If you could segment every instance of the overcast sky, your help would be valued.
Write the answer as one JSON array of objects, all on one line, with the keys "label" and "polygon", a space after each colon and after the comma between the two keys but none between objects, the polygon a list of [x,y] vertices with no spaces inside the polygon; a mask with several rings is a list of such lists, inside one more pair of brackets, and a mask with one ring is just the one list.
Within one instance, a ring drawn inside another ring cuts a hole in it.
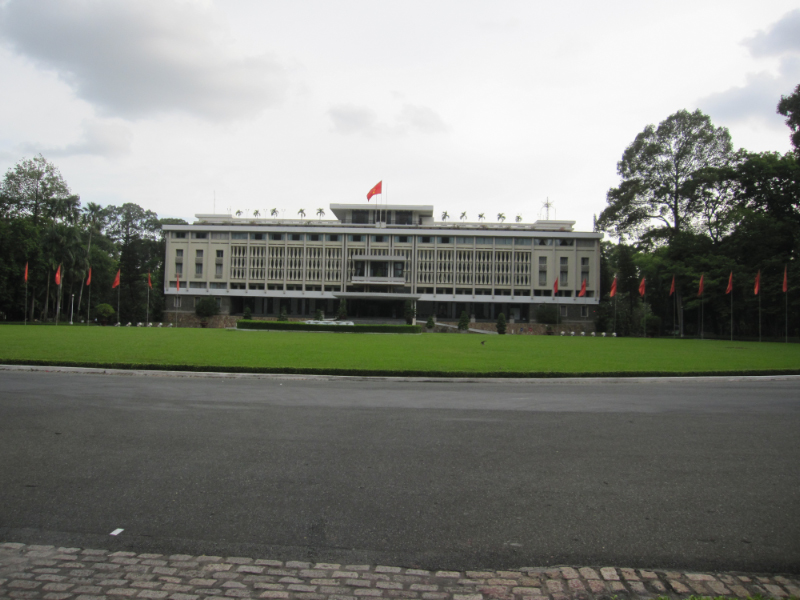
[{"label": "overcast sky", "polygon": [[617,185],[616,163],[638,132],[681,109],[702,109],[716,124],[730,128],[735,146],[754,151],[789,151],[789,131],[774,106],[800,82],[800,11],[795,0],[619,2],[455,1],[200,1],[0,0],[0,172],[39,153],[56,164],[81,201],[104,205],[134,202],[161,215],[192,220],[195,213],[219,212],[279,209],[287,219],[303,207],[309,216],[332,203],[365,203],[367,190],[382,179],[389,203],[434,204],[437,220],[445,209],[455,219],[465,210],[471,222],[483,211],[491,222],[499,212],[534,222],[548,196],[559,219],[575,220],[580,230],[591,230],[592,216],[604,209],[607,188]]}]

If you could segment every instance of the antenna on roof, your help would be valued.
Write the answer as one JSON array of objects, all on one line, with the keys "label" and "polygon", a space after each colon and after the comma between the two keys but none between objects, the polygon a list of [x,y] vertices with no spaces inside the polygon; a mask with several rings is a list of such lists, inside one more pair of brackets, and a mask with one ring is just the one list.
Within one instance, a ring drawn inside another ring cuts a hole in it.
[{"label": "antenna on roof", "polygon": [[[552,207],[555,217],[556,211],[554,205],[550,200],[548,196],[546,200],[542,205],[542,209],[545,213],[545,220],[550,220],[550,210]],[[542,211],[540,211],[539,215],[541,218]]]}]

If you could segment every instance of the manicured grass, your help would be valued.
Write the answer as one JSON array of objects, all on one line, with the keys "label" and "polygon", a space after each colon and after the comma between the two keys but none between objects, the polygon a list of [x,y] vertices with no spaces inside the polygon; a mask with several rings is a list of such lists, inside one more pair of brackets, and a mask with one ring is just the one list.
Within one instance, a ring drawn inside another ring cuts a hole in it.
[{"label": "manicured grass", "polygon": [[800,371],[800,344],[657,339],[526,336],[493,336],[448,334],[392,335],[333,333],[304,333],[269,331],[239,331],[212,329],[159,329],[68,326],[46,327],[0,326],[0,363],[76,364],[173,365],[212,369],[352,370],[390,372],[453,372],[483,374],[498,373],[676,373],[779,371]]}]

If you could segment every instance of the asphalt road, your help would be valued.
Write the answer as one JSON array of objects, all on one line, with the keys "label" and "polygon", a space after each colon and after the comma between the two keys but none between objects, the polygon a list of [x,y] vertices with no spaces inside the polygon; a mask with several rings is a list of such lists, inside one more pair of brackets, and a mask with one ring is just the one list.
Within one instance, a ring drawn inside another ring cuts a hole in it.
[{"label": "asphalt road", "polygon": [[397,565],[439,569],[506,568],[560,564],[800,573],[800,380],[767,381],[519,382],[430,382],[252,378],[217,379],[41,373],[0,372],[0,540],[156,552],[260,556],[266,558]]}]

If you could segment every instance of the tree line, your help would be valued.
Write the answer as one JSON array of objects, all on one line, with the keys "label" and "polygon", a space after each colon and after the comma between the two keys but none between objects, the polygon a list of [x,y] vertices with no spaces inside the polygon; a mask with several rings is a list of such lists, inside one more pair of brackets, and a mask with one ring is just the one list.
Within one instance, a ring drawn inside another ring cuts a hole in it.
[{"label": "tree line", "polygon": [[[117,292],[112,286],[116,273],[120,272],[119,300],[120,316],[123,321],[144,321],[147,313],[147,276],[151,273],[152,287],[149,310],[151,320],[161,320],[164,308],[163,283],[163,267],[165,244],[162,234],[162,224],[185,223],[182,219],[159,219],[157,214],[132,203],[104,207],[92,202],[82,205],[79,195],[73,193],[56,166],[40,155],[31,159],[24,159],[8,170],[0,184],[0,319],[22,321],[26,315],[29,321],[52,322],[60,300],[62,319],[68,319],[74,298],[75,322],[86,318],[87,310],[104,303],[117,307]],[[60,265],[62,286],[55,285],[55,274]],[[27,266],[27,304],[24,281]],[[92,281],[86,286],[90,267]]]},{"label": "tree line", "polygon": [[[715,126],[703,112],[679,110],[656,126],[648,125],[625,150],[618,164],[620,184],[607,192],[607,206],[596,219],[596,227],[618,239],[619,243],[603,242],[601,264],[603,285],[596,325],[602,331],[616,330],[623,335],[663,334],[700,335],[701,319],[704,334],[726,337],[732,334],[741,338],[757,337],[761,325],[765,335],[783,339],[787,329],[792,337],[800,336],[800,271],[797,264],[800,247],[800,84],[791,95],[781,97],[776,111],[785,117],[794,151],[789,153],[735,151],[727,128]],[[642,278],[646,281],[647,296],[643,299],[638,291]],[[615,276],[618,284],[615,300],[608,295]],[[732,296],[725,293],[732,272],[733,276]],[[788,273],[788,295],[783,292],[784,273]],[[760,293],[755,295],[755,280],[760,272]],[[698,294],[701,275],[704,279],[704,293]],[[669,293],[674,277],[675,293]]]}]

